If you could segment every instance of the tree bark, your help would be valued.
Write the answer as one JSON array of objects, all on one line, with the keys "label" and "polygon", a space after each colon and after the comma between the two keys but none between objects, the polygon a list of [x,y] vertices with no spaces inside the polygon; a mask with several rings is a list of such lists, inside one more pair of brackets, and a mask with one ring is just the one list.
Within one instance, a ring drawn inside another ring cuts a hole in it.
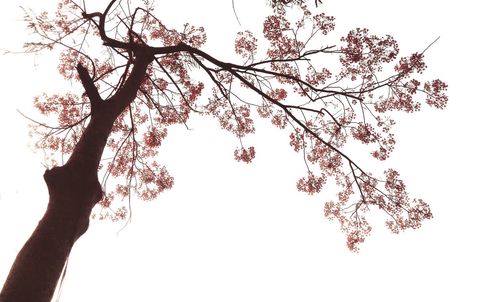
[{"label": "tree bark", "polygon": [[49,203],[46,211],[35,230],[18,254],[12,266],[0,296],[0,302],[50,301],[56,288],[61,273],[74,243],[88,229],[90,210],[102,197],[101,188],[96,175],[94,180],[89,177],[79,177],[80,171],[73,166],[65,165],[45,172],[44,176],[49,192]]},{"label": "tree bark", "polygon": [[45,171],[44,177],[49,193],[49,202],[45,213],[32,234],[18,254],[12,266],[0,295],[0,302],[50,302],[67,259],[76,240],[87,231],[92,208],[99,202],[103,194],[98,178],[98,166],[105,146],[114,122],[119,115],[135,99],[138,90],[145,77],[148,66],[154,58],[150,55],[144,55],[136,58],[131,73],[121,88],[109,99],[105,101],[101,100],[94,85],[91,81],[87,70],[79,64],[78,71],[84,87],[91,101],[91,120],[72,153],[71,157],[65,165]]}]

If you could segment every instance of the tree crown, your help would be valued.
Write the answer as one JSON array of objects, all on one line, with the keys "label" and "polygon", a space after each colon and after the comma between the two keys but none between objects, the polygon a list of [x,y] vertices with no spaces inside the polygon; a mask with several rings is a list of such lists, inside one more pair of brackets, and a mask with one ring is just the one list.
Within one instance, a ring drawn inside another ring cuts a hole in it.
[{"label": "tree crown", "polygon": [[[396,122],[391,113],[398,111],[412,113],[420,111],[422,102],[442,110],[447,104],[446,85],[441,79],[425,80],[422,75],[426,68],[424,50],[400,57],[398,43],[391,35],[378,36],[363,28],[356,28],[339,37],[335,31],[335,18],[307,6],[305,1],[270,1],[274,11],[263,22],[262,36],[242,30],[235,36],[234,51],[241,59],[239,63],[227,62],[208,53],[203,47],[207,39],[204,28],[186,23],[181,29],[172,29],[155,16],[153,6],[146,0],[136,3],[123,0],[111,0],[102,12],[88,12],[85,5],[68,0],[61,0],[53,16],[45,12],[38,14],[26,13],[27,26],[41,38],[37,42],[25,43],[26,51],[60,50],[59,72],[67,80],[80,81],[86,90],[83,95],[72,93],[53,95],[44,94],[35,98],[35,107],[44,115],[56,117],[58,126],[35,123],[32,130],[42,136],[36,146],[53,154],[60,153],[62,163],[73,150],[92,117],[97,114],[97,100],[104,103],[117,102],[134,67],[142,60],[151,60],[133,102],[129,103],[114,122],[104,158],[101,163],[102,183],[106,193],[99,205],[104,209],[95,217],[116,220],[126,218],[127,209],[113,207],[113,200],[130,197],[132,190],[143,200],[151,200],[174,185],[173,178],[165,167],[155,159],[171,125],[188,125],[189,118],[194,114],[215,118],[223,129],[233,134],[237,143],[233,158],[248,164],[256,157],[256,148],[245,143],[246,136],[255,133],[254,118],[259,117],[288,133],[292,150],[303,155],[306,173],[296,184],[298,190],[311,195],[320,192],[327,181],[334,181],[339,189],[336,198],[325,203],[324,212],[325,216],[340,223],[342,231],[346,233],[348,247],[355,252],[372,229],[365,215],[370,208],[377,208],[387,215],[386,225],[393,232],[420,227],[423,220],[433,217],[429,207],[422,199],[411,198],[397,170],[389,168],[380,176],[375,176],[344,151],[348,145],[359,143],[369,146],[372,158],[385,161],[394,149],[396,141],[392,129]],[[118,180],[111,186],[107,183],[110,176]]]}]

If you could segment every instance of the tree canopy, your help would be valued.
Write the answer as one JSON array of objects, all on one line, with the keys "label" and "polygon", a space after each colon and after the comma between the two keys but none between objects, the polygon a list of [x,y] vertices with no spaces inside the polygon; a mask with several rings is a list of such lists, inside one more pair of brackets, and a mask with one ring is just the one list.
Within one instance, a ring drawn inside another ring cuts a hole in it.
[{"label": "tree canopy", "polygon": [[[387,168],[382,175],[374,175],[364,167],[363,163],[346,152],[349,146],[366,149],[374,160],[385,161],[393,152],[396,141],[392,130],[396,123],[396,112],[416,113],[423,104],[442,110],[447,105],[446,84],[439,79],[426,79],[423,75],[426,68],[424,55],[429,46],[413,53],[400,54],[397,41],[391,35],[377,35],[364,28],[356,28],[345,34],[335,32],[335,18],[321,11],[321,0],[310,8],[305,1],[270,1],[275,10],[263,22],[262,32],[257,34],[246,30],[239,31],[234,40],[234,50],[241,60],[237,62],[230,62],[203,48],[207,38],[203,24],[186,24],[180,28],[172,28],[157,17],[151,1],[112,0],[101,12],[87,11],[85,2],[61,0],[54,14],[25,12],[28,26],[40,39],[25,44],[26,52],[55,51],[60,55],[58,70],[66,80],[80,82],[86,93],[43,94],[35,99],[35,106],[49,121],[33,123],[33,132],[40,136],[36,146],[52,154],[51,166],[66,162],[88,126],[92,116],[107,113],[99,109],[101,104],[116,105],[121,112],[113,124],[102,161],[98,165],[105,194],[99,203],[102,209],[93,213],[96,218],[118,220],[127,218],[127,208],[114,206],[117,199],[130,198],[133,193],[143,200],[152,200],[174,185],[174,179],[163,163],[158,161],[159,148],[167,137],[169,126],[183,125],[189,129],[189,118],[194,115],[215,118],[223,129],[235,137],[234,159],[246,163],[251,163],[259,148],[246,143],[246,137],[255,133],[255,118],[267,119],[272,126],[283,130],[293,151],[302,155],[306,172],[296,183],[297,189],[311,195],[320,192],[327,181],[334,182],[339,191],[325,202],[324,213],[327,218],[338,221],[346,236],[348,248],[356,252],[371,230],[367,215],[370,208],[377,208],[387,216],[386,226],[394,233],[410,228],[418,228],[424,220],[433,218],[429,205],[421,199],[410,197],[397,169]],[[134,70],[142,63],[146,71],[133,102],[122,101],[127,82],[134,78]]]}]

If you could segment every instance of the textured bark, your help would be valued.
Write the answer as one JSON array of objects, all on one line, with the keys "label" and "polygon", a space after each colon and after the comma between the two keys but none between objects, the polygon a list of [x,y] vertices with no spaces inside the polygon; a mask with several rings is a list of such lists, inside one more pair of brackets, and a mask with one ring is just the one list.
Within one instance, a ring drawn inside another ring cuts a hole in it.
[{"label": "textured bark", "polygon": [[89,218],[92,209],[102,196],[101,186],[98,180],[97,171],[102,154],[114,122],[119,115],[135,98],[140,85],[145,77],[147,67],[154,57],[146,55],[136,59],[131,73],[123,85],[114,96],[106,101],[100,99],[86,69],[79,65],[78,70],[84,87],[91,100],[91,120],[66,164],[46,171],[44,177],[49,193],[49,201],[47,209],[35,230],[17,255],[0,295],[0,302],[50,302],[67,259],[76,240],[88,230]]}]

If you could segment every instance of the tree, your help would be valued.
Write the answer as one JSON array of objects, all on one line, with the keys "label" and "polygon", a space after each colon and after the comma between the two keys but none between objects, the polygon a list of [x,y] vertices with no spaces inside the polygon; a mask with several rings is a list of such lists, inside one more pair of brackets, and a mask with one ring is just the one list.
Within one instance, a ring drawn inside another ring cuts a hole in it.
[{"label": "tree", "polygon": [[[340,46],[322,45],[335,29],[334,18],[323,13],[315,14],[301,1],[272,1],[275,12],[264,21],[263,44],[249,31],[241,31],[235,39],[235,52],[243,58],[240,64],[226,62],[201,49],[206,40],[204,28],[186,24],[181,31],[169,28],[153,15],[154,10],[147,0],[138,8],[125,1],[111,1],[102,12],[88,12],[85,5],[66,0],[60,2],[54,16],[26,14],[29,28],[39,35],[41,40],[26,44],[26,51],[60,50],[59,72],[68,80],[80,82],[85,92],[40,96],[35,99],[35,107],[44,115],[57,120],[58,126],[35,122],[33,132],[42,135],[37,147],[62,156],[60,167],[55,161],[44,175],[49,191],[49,202],[46,213],[16,259],[0,296],[0,301],[50,301],[73,244],[87,229],[90,216],[115,220],[127,218],[127,209],[114,206],[115,199],[130,198],[133,190],[144,200],[153,199],[173,185],[173,178],[155,158],[169,126],[179,124],[188,126],[189,117],[194,114],[215,117],[223,128],[235,136],[239,144],[234,153],[235,160],[250,163],[255,156],[256,148],[245,143],[245,137],[255,131],[254,120],[256,114],[281,129],[288,129],[291,148],[303,155],[307,173],[297,183],[297,189],[311,195],[320,191],[328,180],[334,180],[340,189],[337,199],[325,203],[325,216],[340,223],[350,249],[356,251],[372,229],[365,218],[368,208],[378,208],[388,215],[387,227],[393,232],[420,227],[422,221],[433,217],[429,206],[420,199],[411,199],[396,169],[387,169],[382,177],[373,175],[362,167],[360,163],[343,151],[347,145],[357,141],[374,148],[369,151],[374,158],[383,161],[390,155],[396,142],[390,128],[396,123],[389,115],[393,111],[415,112],[420,110],[420,95],[431,106],[442,109],[446,104],[446,84],[438,79],[421,83],[419,79],[426,66],[423,60],[425,50],[399,58],[399,47],[393,37],[372,35],[367,29],[354,29],[338,41]],[[116,183],[107,183],[110,175],[117,179]],[[96,204],[103,209],[92,214]],[[258,45],[267,51],[262,57]],[[207,84],[211,88],[207,96],[204,89]]]}]

